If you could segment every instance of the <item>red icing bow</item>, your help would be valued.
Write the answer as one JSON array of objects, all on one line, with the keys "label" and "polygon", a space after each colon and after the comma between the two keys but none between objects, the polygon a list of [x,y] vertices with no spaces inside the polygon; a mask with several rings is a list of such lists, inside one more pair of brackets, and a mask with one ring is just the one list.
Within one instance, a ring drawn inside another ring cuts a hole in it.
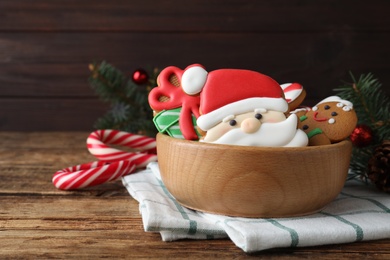
[{"label": "red icing bow", "polygon": [[[153,110],[157,111],[168,110],[182,107],[181,108],[179,124],[180,129],[185,139],[192,140],[197,140],[198,138],[192,122],[192,114],[197,118],[200,116],[199,109],[200,103],[200,99],[199,95],[193,96],[187,94],[182,90],[180,82],[184,71],[174,66],[170,66],[161,71],[157,80],[159,86],[152,89],[148,97],[149,103]],[[170,81],[172,76],[176,76],[179,82],[180,86],[176,86]]]}]

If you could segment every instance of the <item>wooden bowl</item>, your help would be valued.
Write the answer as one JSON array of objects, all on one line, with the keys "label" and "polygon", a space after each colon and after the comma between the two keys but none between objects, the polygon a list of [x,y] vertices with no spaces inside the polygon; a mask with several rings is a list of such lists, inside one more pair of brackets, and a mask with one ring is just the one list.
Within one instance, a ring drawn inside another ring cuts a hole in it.
[{"label": "wooden bowl", "polygon": [[339,143],[329,145],[291,148],[277,147],[252,147],[214,144],[176,139],[166,135],[157,134],[157,142],[158,160],[162,179],[167,188],[180,204],[191,209],[217,214],[245,217],[287,217],[311,214],[320,210],[334,199],[341,191],[345,182],[349,166],[352,146],[349,141],[343,141]]}]

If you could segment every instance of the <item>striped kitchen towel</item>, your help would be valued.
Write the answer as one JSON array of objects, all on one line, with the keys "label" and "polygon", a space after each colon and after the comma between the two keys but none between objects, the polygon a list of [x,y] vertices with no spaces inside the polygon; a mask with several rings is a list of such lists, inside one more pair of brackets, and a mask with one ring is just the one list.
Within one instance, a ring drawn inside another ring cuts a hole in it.
[{"label": "striped kitchen towel", "polygon": [[159,172],[158,163],[150,163],[146,170],[124,177],[123,182],[132,197],[138,200],[145,231],[159,232],[164,241],[172,241],[180,239],[215,239],[229,237],[236,245],[246,252],[251,252],[280,247],[298,247],[311,246],[390,238],[390,194],[379,192],[375,188],[357,180],[348,181],[339,196],[319,213],[307,216],[290,218],[242,218],[208,214],[188,209],[180,205],[168,191],[161,180]]}]

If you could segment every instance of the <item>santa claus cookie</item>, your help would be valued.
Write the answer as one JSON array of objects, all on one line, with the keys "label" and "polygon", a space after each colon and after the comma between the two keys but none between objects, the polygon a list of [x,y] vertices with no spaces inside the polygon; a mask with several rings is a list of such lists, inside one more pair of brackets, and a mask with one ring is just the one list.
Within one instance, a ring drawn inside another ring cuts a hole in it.
[{"label": "santa claus cookie", "polygon": [[276,81],[265,75],[254,71],[234,69],[221,69],[208,72],[201,66],[195,65],[187,68],[181,78],[181,86],[188,95],[200,95],[200,115],[197,121],[197,125],[205,134],[201,141],[222,144],[227,144],[251,146],[307,146],[308,138],[304,132],[297,128],[298,118],[294,115],[286,118],[285,114],[289,109],[288,103],[284,97],[284,91]]},{"label": "santa claus cookie", "polygon": [[303,112],[299,111],[293,115],[299,115],[299,126],[307,135],[309,139],[309,145],[322,145],[329,144],[341,141],[347,138],[353,131],[357,123],[357,115],[353,108],[353,104],[350,101],[344,100],[337,96],[332,96],[325,99],[320,102],[310,110]]}]

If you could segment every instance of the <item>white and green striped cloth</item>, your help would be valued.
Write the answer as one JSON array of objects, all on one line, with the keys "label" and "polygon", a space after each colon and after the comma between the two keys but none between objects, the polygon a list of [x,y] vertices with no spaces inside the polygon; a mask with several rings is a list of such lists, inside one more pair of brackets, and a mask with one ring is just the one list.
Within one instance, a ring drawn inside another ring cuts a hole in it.
[{"label": "white and green striped cloth", "polygon": [[151,163],[146,170],[124,177],[123,182],[132,197],[138,200],[145,231],[160,232],[163,241],[172,241],[180,239],[215,239],[229,237],[236,245],[246,252],[251,252],[280,247],[300,247],[343,243],[390,238],[390,194],[383,193],[357,180],[348,181],[339,196],[319,213],[307,216],[290,218],[237,218],[203,213],[191,210],[181,206],[168,191],[161,180],[157,163]]}]

